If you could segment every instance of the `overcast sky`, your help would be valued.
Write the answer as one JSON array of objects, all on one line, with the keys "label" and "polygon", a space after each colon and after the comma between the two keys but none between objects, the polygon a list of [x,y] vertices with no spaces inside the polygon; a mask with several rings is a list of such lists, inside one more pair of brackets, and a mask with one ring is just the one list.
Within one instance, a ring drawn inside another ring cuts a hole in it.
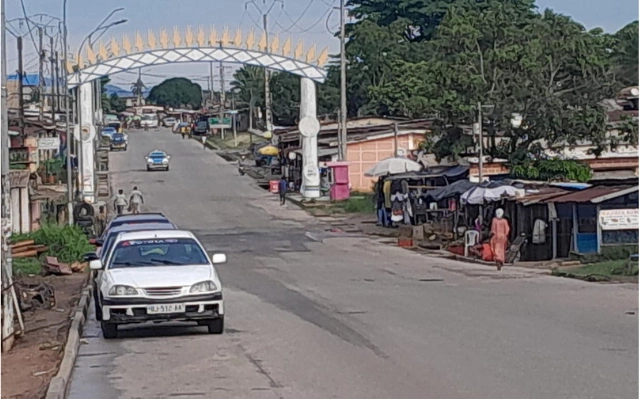
[{"label": "overcast sky", "polygon": [[[232,33],[239,25],[245,32],[250,29],[261,30],[262,13],[258,8],[264,11],[271,5],[273,0],[246,2],[242,0],[99,0],[67,0],[68,8],[69,43],[72,49],[76,49],[79,44],[112,10],[123,6],[125,10],[115,15],[112,20],[126,18],[128,23],[112,28],[106,36],[114,36],[119,39],[126,33],[131,37],[134,32],[139,31],[145,36],[148,29],[156,31],[166,27],[170,33],[175,25],[183,31],[188,25],[195,29],[200,26],[207,28],[214,24],[219,30],[228,25]],[[269,32],[274,33],[288,33],[295,39],[304,38],[305,44],[316,43],[319,50],[327,44],[332,52],[337,52],[339,43],[330,32],[338,29],[339,15],[333,8],[338,4],[338,0],[283,0],[274,5],[269,15]],[[569,15],[588,28],[602,27],[606,32],[614,32],[634,20],[638,19],[638,0],[536,0],[540,9],[549,8],[561,13]],[[149,86],[158,83],[168,77],[185,76],[196,80],[206,88],[208,64],[189,64],[160,66],[143,70],[145,84]],[[62,17],[62,0],[23,0],[28,15],[44,13]],[[26,37],[24,47],[24,65],[27,72],[37,72],[38,67],[34,44]],[[10,34],[7,38],[8,54],[8,72],[13,73],[17,68],[16,41]],[[19,0],[6,0],[8,20],[24,16]],[[135,79],[135,74],[123,74],[112,76],[113,83],[127,89]]]}]

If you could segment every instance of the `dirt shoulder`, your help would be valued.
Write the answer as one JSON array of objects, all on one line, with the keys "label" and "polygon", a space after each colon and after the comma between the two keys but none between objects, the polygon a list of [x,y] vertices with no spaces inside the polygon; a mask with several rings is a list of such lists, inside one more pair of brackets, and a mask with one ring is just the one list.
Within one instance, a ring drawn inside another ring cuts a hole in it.
[{"label": "dirt shoulder", "polygon": [[42,309],[30,310],[23,313],[26,333],[16,339],[14,346],[9,352],[2,354],[2,398],[13,399],[38,399],[43,398],[51,380],[56,374],[63,356],[63,352],[72,318],[84,287],[88,280],[88,273],[75,273],[67,276],[39,276],[17,277],[15,281],[25,284],[39,284],[43,282],[53,287],[55,294],[55,306],[51,309]]}]

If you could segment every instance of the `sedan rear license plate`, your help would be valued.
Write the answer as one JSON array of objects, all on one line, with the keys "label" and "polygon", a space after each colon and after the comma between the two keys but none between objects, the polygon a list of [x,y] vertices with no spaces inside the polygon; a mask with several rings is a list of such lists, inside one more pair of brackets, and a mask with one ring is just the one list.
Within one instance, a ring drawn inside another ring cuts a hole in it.
[{"label": "sedan rear license plate", "polygon": [[158,314],[179,313],[185,313],[185,308],[184,304],[164,304],[160,305],[147,305],[147,314]]}]

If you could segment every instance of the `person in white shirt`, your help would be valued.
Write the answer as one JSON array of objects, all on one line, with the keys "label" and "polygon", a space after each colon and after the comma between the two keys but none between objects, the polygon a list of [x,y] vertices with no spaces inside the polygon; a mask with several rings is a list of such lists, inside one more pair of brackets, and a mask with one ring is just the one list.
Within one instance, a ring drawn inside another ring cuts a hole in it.
[{"label": "person in white shirt", "polygon": [[128,205],[128,202],[123,190],[121,188],[116,195],[114,199],[114,211],[115,209],[118,215],[122,215],[124,212],[125,207]]},{"label": "person in white shirt", "polygon": [[140,205],[144,203],[144,199],[142,193],[138,190],[137,186],[134,186],[129,199],[130,207],[130,211],[134,214],[139,214],[140,212]]}]

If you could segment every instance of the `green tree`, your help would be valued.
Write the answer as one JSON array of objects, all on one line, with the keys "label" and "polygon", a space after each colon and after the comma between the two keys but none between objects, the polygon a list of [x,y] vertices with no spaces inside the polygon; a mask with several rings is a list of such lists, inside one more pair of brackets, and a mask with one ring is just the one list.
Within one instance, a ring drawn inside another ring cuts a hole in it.
[{"label": "green tree", "polygon": [[639,57],[638,48],[639,44],[638,40],[639,26],[638,21],[634,21],[621,29],[613,35],[612,56],[612,62],[619,82],[625,86],[631,86],[638,85],[638,61]]},{"label": "green tree", "polygon": [[127,108],[126,103],[123,99],[119,97],[116,93],[112,93],[108,100],[109,100],[109,107],[104,109],[108,109],[111,111],[118,113],[122,112]]},{"label": "green tree", "polygon": [[[536,13],[531,1],[485,1],[481,7],[453,6],[449,8],[434,37],[428,44],[432,58],[420,62],[394,61],[393,74],[383,86],[371,88],[373,100],[385,106],[392,114],[416,117],[434,115],[444,129],[436,133],[445,135],[444,139],[451,141],[462,128],[475,121],[477,101],[494,106],[485,112],[485,128],[490,137],[489,155],[509,157],[513,164],[523,164],[528,159],[540,157],[544,148],[569,145],[587,138],[599,146],[606,145],[607,121],[603,110],[596,104],[611,95],[615,86],[604,35],[598,30],[589,32],[568,17],[547,10],[540,14]],[[512,127],[511,120],[516,112],[524,118],[520,127]],[[440,146],[447,151],[451,146]]]},{"label": "green tree", "polygon": [[201,107],[202,101],[202,91],[201,86],[185,78],[170,78],[153,87],[148,96],[148,100],[155,104],[163,106],[167,106],[176,108],[184,106],[193,109],[197,109]]},{"label": "green tree", "polygon": [[[272,102],[272,111],[275,124],[285,126],[295,125],[298,117],[300,98],[300,84],[298,76],[282,72],[275,72],[271,74],[270,87]],[[234,74],[234,79],[231,83],[232,88],[237,90],[239,100],[246,104],[253,104],[254,109],[261,109],[264,115],[265,106],[264,99],[264,69],[253,66],[246,66],[237,70]]]},{"label": "green tree", "polygon": [[108,76],[104,76],[100,78],[101,97],[102,107],[103,110],[108,111],[112,110],[111,105],[110,99],[107,93],[106,87],[110,82],[112,80]]},{"label": "green tree", "polygon": [[133,95],[139,98],[142,98],[144,90],[146,87],[142,81],[139,77],[131,86],[131,90]]}]

